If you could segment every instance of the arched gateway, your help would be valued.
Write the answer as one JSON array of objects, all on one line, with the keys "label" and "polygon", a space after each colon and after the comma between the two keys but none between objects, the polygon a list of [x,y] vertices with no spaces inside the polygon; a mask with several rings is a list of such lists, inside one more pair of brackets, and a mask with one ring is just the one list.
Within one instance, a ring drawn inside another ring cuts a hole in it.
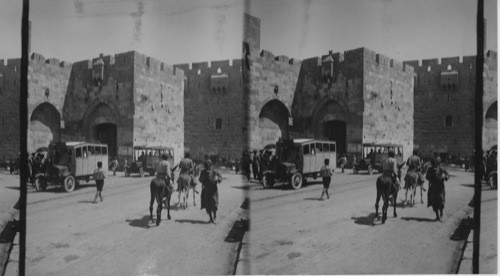
[{"label": "arched gateway", "polygon": [[109,156],[113,157],[117,155],[117,121],[118,115],[111,106],[103,102],[101,102],[96,104],[88,110],[85,121],[86,129],[86,135],[88,140],[103,143],[108,145]]},{"label": "arched gateway", "polygon": [[319,106],[313,116],[313,122],[315,130],[315,137],[319,139],[325,139],[335,141],[337,145],[337,153],[346,153],[346,144],[347,126],[346,122],[348,116],[345,108],[335,101],[331,100]]},{"label": "arched gateway", "polygon": [[30,117],[30,122],[28,135],[28,152],[32,152],[36,151],[39,147],[47,147],[52,142],[60,142],[60,132],[61,116],[58,110],[50,103],[46,102],[40,104],[35,108]]},{"label": "arched gateway", "polygon": [[261,145],[262,147],[269,144],[276,143],[280,137],[284,138],[288,137],[288,124],[289,112],[286,106],[279,100],[273,99],[266,103],[262,108],[259,115],[259,133],[261,140]]}]

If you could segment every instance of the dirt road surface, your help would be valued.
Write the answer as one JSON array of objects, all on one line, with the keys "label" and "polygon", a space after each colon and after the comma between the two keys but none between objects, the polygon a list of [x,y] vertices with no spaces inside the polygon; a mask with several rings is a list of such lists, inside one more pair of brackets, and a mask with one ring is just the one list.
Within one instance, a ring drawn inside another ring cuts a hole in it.
[{"label": "dirt road surface", "polygon": [[[45,192],[36,192],[31,187],[28,191],[27,222],[26,275],[183,275],[206,274],[227,274],[232,272],[237,244],[223,241],[231,228],[244,199],[241,177],[230,172],[222,171],[224,180],[219,186],[219,211],[216,225],[208,224],[208,216],[204,210],[200,210],[199,194],[196,199],[197,206],[193,206],[192,194],[190,196],[188,209],[180,210],[175,207],[177,200],[177,192],[173,193],[172,201],[171,220],[167,220],[165,208],[162,214],[162,222],[158,228],[154,222],[149,222],[149,184],[152,178],[124,177],[122,173],[106,178],[103,194],[104,201],[92,205],[95,192],[95,184],[82,185],[80,189],[71,193],[53,190]],[[156,202],[153,213],[156,218]],[[198,188],[201,192],[201,183]]]},{"label": "dirt road surface", "polygon": [[[323,185],[318,181],[299,190],[291,190],[285,187],[265,190],[255,183],[250,192],[252,203],[251,209],[250,252],[250,273],[255,274],[427,274],[454,273],[461,253],[459,249],[460,241],[450,239],[455,230],[470,209],[468,205],[473,196],[473,174],[453,169],[449,169],[452,176],[446,184],[446,205],[444,211],[444,222],[434,222],[435,216],[431,208],[427,208],[426,194],[424,192],[424,204],[420,204],[420,194],[417,190],[417,206],[397,209],[398,218],[394,218],[392,206],[388,211],[388,219],[383,226],[380,221],[374,220],[375,211],[374,206],[376,195],[375,182],[378,175],[353,175],[349,169],[346,174],[335,173],[330,189],[331,199],[323,201],[318,201]],[[405,196],[404,190],[399,192],[397,205],[401,206]]]}]

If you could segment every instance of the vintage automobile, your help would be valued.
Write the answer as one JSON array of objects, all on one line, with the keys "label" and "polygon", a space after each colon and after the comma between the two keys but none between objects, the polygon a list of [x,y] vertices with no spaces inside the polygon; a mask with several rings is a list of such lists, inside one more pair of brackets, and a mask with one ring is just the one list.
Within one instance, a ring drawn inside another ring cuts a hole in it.
[{"label": "vintage automobile", "polygon": [[287,183],[294,189],[300,189],[307,180],[307,177],[317,178],[326,158],[330,159],[330,164],[334,167],[336,163],[336,143],[332,141],[328,141],[309,139],[288,139],[279,141],[276,145],[276,152],[272,158],[268,169],[263,172],[262,184],[264,188],[272,188],[276,182]]},{"label": "vintage automobile", "polygon": [[[159,161],[163,153],[166,153],[173,158],[174,148],[159,147],[135,146],[137,147],[133,147],[133,162],[129,165],[124,168],[125,172],[125,176],[129,177],[131,173],[139,173],[140,177],[144,177],[146,171],[152,177],[155,173],[155,166]],[[171,161],[173,166],[173,159]]]},{"label": "vintage automobile", "polygon": [[367,170],[369,174],[373,174],[376,169],[380,174],[382,171],[382,162],[388,155],[388,151],[392,149],[395,151],[395,157],[398,164],[404,163],[403,154],[403,148],[401,145],[389,144],[382,144],[366,143],[362,145],[362,156],[356,156],[356,162],[353,163],[353,173],[358,173],[362,170]]},{"label": "vintage automobile", "polygon": [[59,142],[49,144],[49,161],[46,171],[36,175],[34,185],[38,191],[45,190],[49,184],[54,185],[61,185],[66,192],[72,192],[79,184],[80,179],[88,182],[93,176],[93,172],[97,167],[97,162],[102,162],[104,170],[108,167],[108,150],[107,145],[103,144],[82,142]]}]

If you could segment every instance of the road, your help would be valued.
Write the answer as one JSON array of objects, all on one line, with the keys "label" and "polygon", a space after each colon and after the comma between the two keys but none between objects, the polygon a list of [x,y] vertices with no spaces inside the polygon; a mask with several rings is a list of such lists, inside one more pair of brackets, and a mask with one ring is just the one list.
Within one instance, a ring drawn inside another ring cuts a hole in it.
[{"label": "road", "polygon": [[19,180],[19,175],[15,174],[11,174],[7,171],[4,170],[0,170],[0,226],[2,230],[6,222],[12,219],[13,214],[19,213],[12,209],[20,197]]},{"label": "road", "polygon": [[209,224],[205,210],[199,210],[200,203],[198,194],[196,200],[197,207],[193,206],[193,198],[189,197],[189,208],[184,210],[176,208],[177,192],[173,194],[172,201],[171,220],[166,220],[166,209],[162,214],[162,222],[158,228],[154,222],[149,222],[149,183],[152,177],[124,177],[122,173],[106,178],[103,193],[104,201],[92,205],[95,192],[95,184],[82,185],[79,190],[71,193],[50,189],[45,192],[37,192],[30,187],[28,191],[27,222],[26,275],[182,275],[205,274],[225,274],[232,273],[238,243],[224,241],[237,216],[244,198],[243,184],[240,176],[228,171],[222,171],[224,179],[219,186],[219,211],[216,224]]},{"label": "road", "polygon": [[[374,219],[374,204],[376,196],[375,182],[378,175],[353,175],[349,169],[346,174],[335,172],[330,190],[331,199],[323,201],[318,201],[323,185],[318,181],[299,190],[291,190],[284,187],[265,190],[255,183],[251,189],[251,224],[249,253],[250,270],[252,274],[428,274],[455,273],[460,254],[459,246],[462,242],[450,239],[455,230],[470,209],[468,205],[473,196],[473,174],[450,168],[451,178],[446,184],[446,205],[444,211],[444,222],[434,222],[435,216],[431,208],[427,208],[427,200],[424,192],[424,204],[420,204],[420,197],[418,193],[416,207],[397,208],[398,218],[393,218],[391,206],[388,211],[388,219],[385,225]],[[399,191],[397,207],[403,206],[404,191]]]}]

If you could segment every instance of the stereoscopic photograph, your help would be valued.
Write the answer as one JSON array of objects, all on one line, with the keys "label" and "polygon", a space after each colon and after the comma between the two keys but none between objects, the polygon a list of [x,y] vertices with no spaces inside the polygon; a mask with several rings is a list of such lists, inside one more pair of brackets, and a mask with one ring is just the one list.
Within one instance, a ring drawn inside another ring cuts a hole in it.
[{"label": "stereoscopic photograph", "polygon": [[[497,2],[493,0],[267,0],[189,0],[185,1],[131,0],[14,1],[0,0],[0,195],[0,266],[4,275],[282,275],[417,274],[497,274],[497,234],[498,228],[497,179]],[[28,18],[21,16],[29,6]]]}]

